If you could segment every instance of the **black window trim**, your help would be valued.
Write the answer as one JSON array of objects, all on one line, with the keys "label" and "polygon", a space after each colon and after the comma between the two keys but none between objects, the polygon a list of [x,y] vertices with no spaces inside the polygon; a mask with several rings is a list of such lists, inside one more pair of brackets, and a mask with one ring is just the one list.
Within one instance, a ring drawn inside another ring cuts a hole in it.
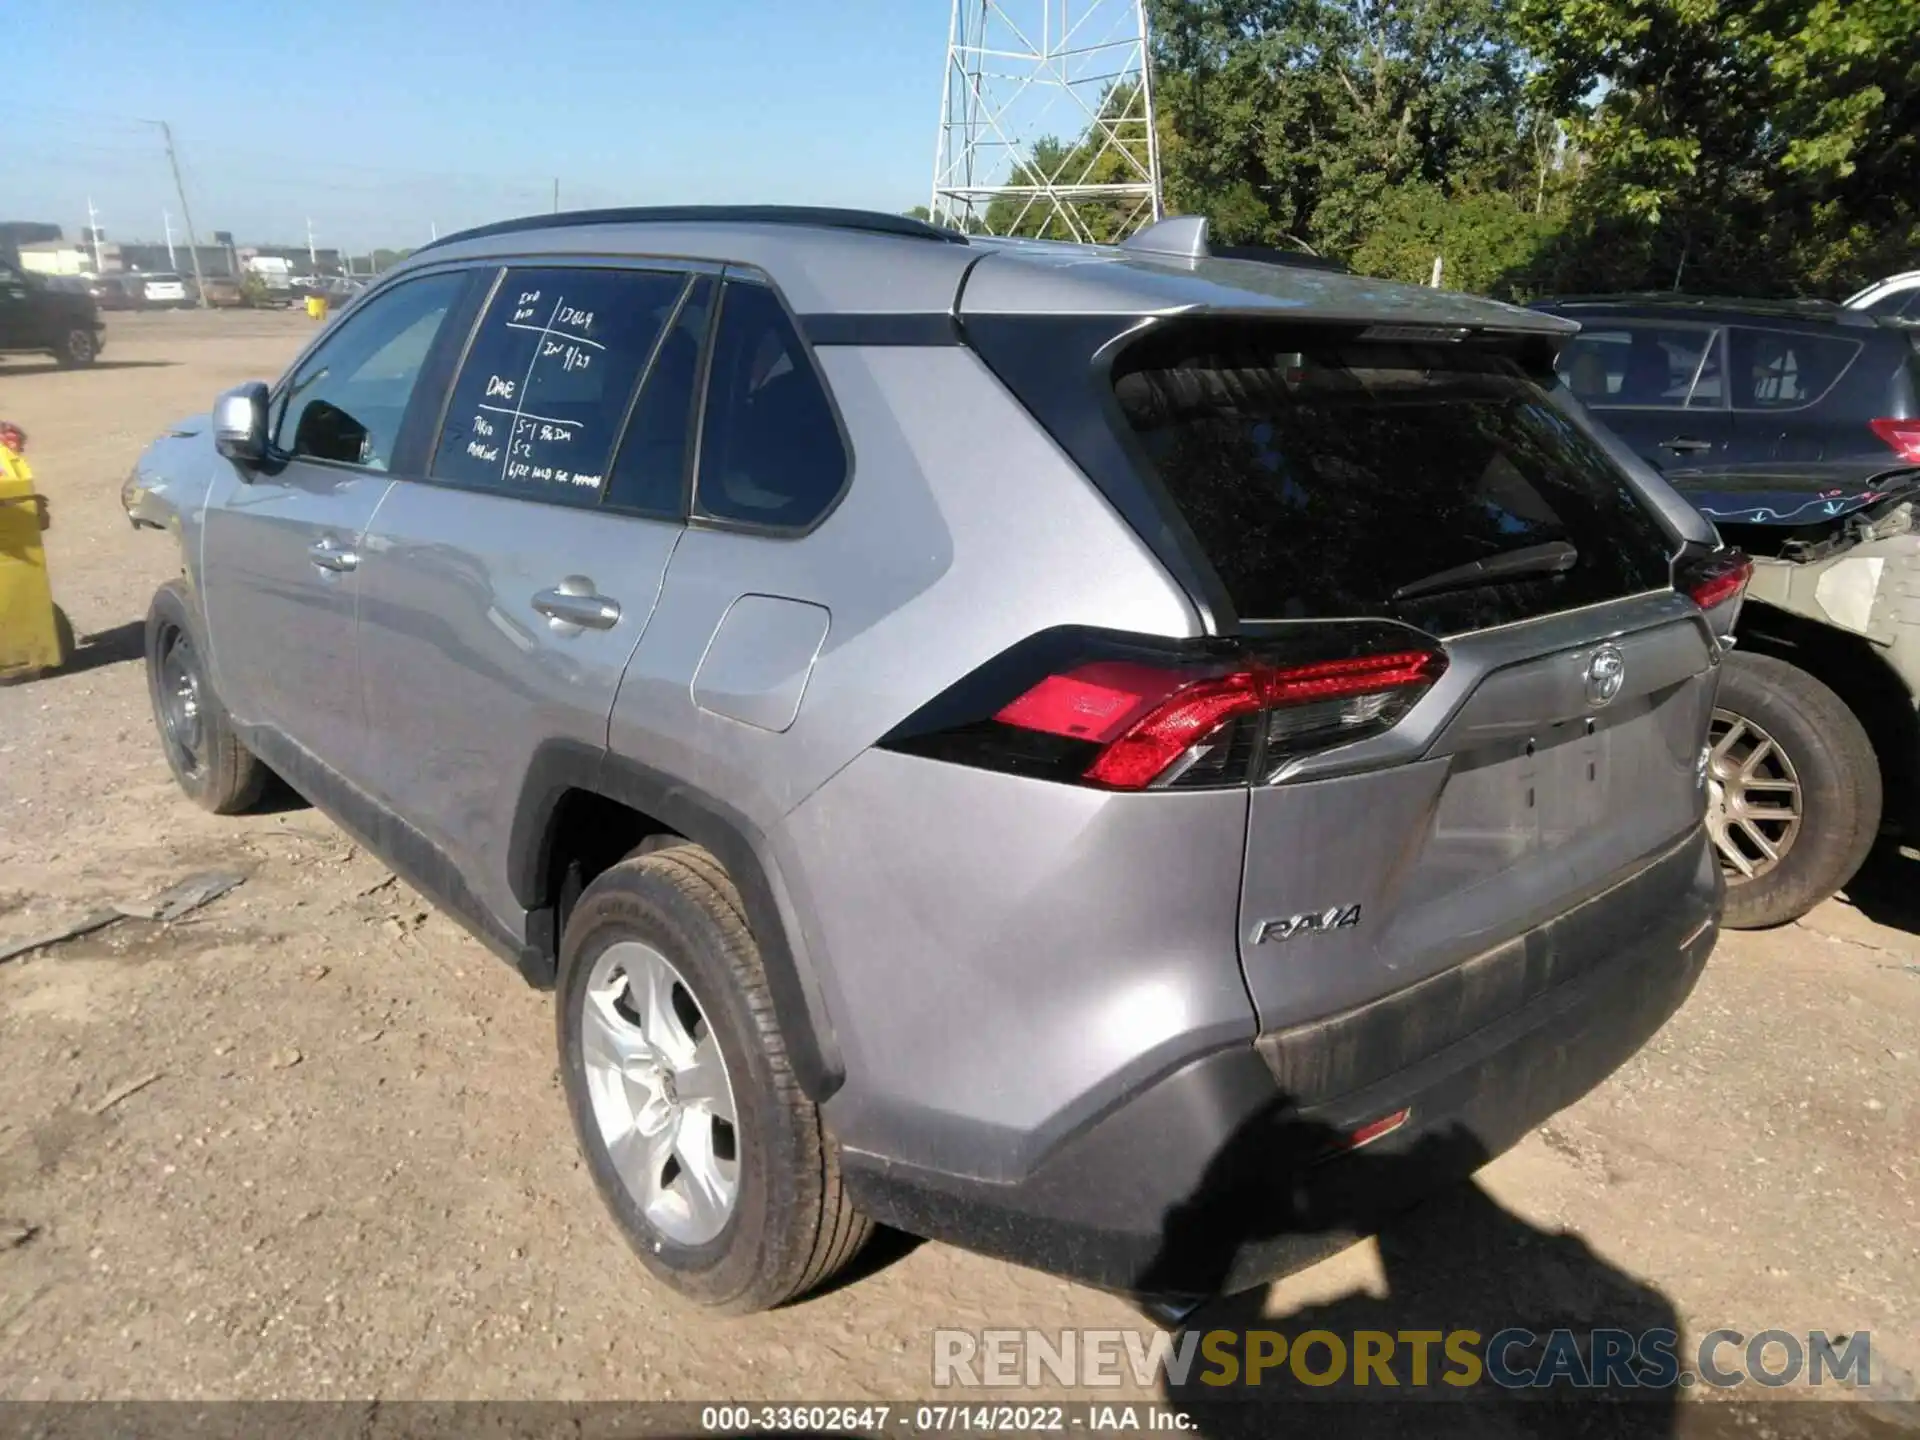
[{"label": "black window trim", "polygon": [[[688,456],[697,446],[697,439],[690,433],[683,437],[678,506],[671,510],[610,503],[607,497],[630,429],[633,416],[666,343],[689,303],[701,276],[699,272],[687,271],[684,276],[680,291],[640,371],[616,430],[614,444],[596,501],[597,508],[611,513],[685,524],[687,515]],[[696,358],[695,400],[699,395],[699,382],[704,373],[706,350],[711,334],[711,323],[702,338],[700,354]],[[717,294],[719,282],[716,275],[715,284]]]},{"label": "black window trim", "polygon": [[[699,399],[686,502],[686,523],[689,528],[778,539],[801,539],[813,533],[836,512],[851,489],[858,466],[856,451],[837,400],[797,314],[777,284],[758,267],[728,263],[723,269],[722,282],[710,320],[699,388]],[[751,284],[768,290],[784,313],[801,354],[815,376],[841,443],[844,459],[842,481],[830,500],[804,525],[749,522],[702,514],[698,508],[698,481],[711,383],[711,363],[729,284]]]},{"label": "black window trim", "polygon": [[[690,294],[693,280],[705,273],[720,281],[721,264],[696,257],[550,254],[533,254],[452,260],[433,266],[433,270],[494,270],[494,276],[473,313],[457,357],[447,375],[418,473],[396,474],[393,479],[473,495],[484,495],[580,513],[605,513],[613,516],[686,526],[685,505],[680,513],[606,503],[605,494],[638,396],[667,331],[657,337],[622,415],[609,458],[607,476],[592,505],[571,503],[503,489],[490,490],[431,475],[428,469],[438,450],[457,384],[482,324],[506,276],[516,269],[589,269],[683,273],[685,280],[667,329]],[[704,378],[705,355],[700,362]],[[698,443],[686,447],[690,454]]]},{"label": "black window trim", "polygon": [[1739,414],[1768,416],[1795,414],[1818,406],[1828,398],[1858,361],[1867,348],[1865,340],[1841,335],[1814,334],[1802,329],[1792,329],[1756,323],[1728,325],[1729,365],[1731,360],[1731,331],[1737,329],[1816,342],[1829,339],[1852,346],[1851,353],[1819,394],[1802,403],[1782,406],[1732,405],[1732,410]]},{"label": "black window trim", "polygon": [[[413,451],[421,406],[427,401],[422,385],[437,353],[451,341],[444,329],[436,337],[422,363],[396,435],[394,456],[388,469],[280,450],[271,435],[264,474],[276,475],[293,463],[316,466],[358,476],[373,476],[388,480],[411,478]],[[354,317],[378,296],[384,296],[412,282],[446,274],[468,272],[478,268],[469,262],[437,265],[396,273],[394,278],[363,294],[340,318],[342,323]],[[312,339],[288,365],[269,392],[266,410],[272,425],[275,408],[282,402],[293,376],[335,336],[334,326],[328,326]],[[442,327],[457,318],[461,307],[469,301],[474,291],[470,289],[456,296]],[[444,396],[438,406],[444,408]]]},{"label": "black window trim", "polygon": [[[1685,412],[1718,412],[1725,415],[1730,409],[1732,382],[1730,365],[1731,353],[1727,325],[1717,325],[1702,351],[1689,382],[1687,394],[1680,409]],[[1709,359],[1718,350],[1721,384],[1721,394],[1717,404],[1694,405],[1694,399]]]},{"label": "black window trim", "polygon": [[1581,332],[1567,338],[1572,344],[1589,330],[1599,331],[1622,330],[1630,332],[1637,327],[1650,329],[1707,331],[1708,339],[1689,381],[1687,395],[1676,405],[1613,404],[1575,396],[1585,408],[1594,411],[1619,411],[1654,414],[1678,414],[1690,411],[1705,413],[1725,413],[1728,409],[1726,391],[1731,387],[1726,379],[1728,356],[1722,356],[1723,394],[1720,405],[1693,405],[1689,403],[1708,356],[1716,343],[1724,343],[1724,333],[1728,327],[1725,323],[1687,319],[1670,320],[1640,316],[1607,317],[1605,322],[1589,323],[1583,320]]}]

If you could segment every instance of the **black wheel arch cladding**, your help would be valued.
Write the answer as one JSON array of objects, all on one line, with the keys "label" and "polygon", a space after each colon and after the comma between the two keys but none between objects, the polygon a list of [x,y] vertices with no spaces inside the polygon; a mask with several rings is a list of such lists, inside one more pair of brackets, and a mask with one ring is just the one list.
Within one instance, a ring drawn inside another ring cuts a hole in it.
[{"label": "black wheel arch cladding", "polygon": [[[765,969],[769,991],[794,1073],[808,1099],[819,1105],[839,1089],[845,1078],[844,1064],[815,978],[803,951],[797,951],[780,899],[792,890],[767,857],[765,839],[751,821],[724,804],[638,762],[574,742],[556,741],[540,747],[524,779],[509,838],[509,882],[517,902],[533,914],[552,914],[558,900],[549,861],[560,838],[564,800],[577,792],[613,801],[710,850],[737,885]],[[547,948],[548,982],[559,954],[556,933]]]}]

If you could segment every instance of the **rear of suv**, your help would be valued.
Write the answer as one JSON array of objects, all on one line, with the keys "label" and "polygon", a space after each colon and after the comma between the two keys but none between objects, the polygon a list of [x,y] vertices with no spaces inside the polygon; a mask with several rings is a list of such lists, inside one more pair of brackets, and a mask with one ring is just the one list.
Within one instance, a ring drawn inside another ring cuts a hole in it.
[{"label": "rear of suv", "polygon": [[432,245],[374,287],[273,386],[244,387],[152,447],[126,486],[129,515],[182,537],[184,576],[156,597],[147,636],[156,717],[176,776],[209,809],[243,809],[275,771],[556,995],[561,1066],[574,1125],[603,1197],[647,1268],[686,1296],[736,1312],[778,1303],[822,1282],[883,1222],[1121,1290],[1198,1297],[1286,1271],[1481,1162],[1611,1072],[1685,999],[1714,942],[1721,885],[1703,827],[1707,717],[1746,566],[1649,470],[1596,432],[1552,381],[1565,321],[1463,297],[1206,254],[1202,224],[1170,220],[1117,248],[989,242],[882,215],[758,209],[606,212],[493,226]]}]

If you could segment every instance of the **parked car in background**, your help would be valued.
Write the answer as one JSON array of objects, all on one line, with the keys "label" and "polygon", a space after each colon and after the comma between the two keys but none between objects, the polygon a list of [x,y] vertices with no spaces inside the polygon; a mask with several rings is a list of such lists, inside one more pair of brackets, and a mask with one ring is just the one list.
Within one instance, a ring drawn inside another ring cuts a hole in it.
[{"label": "parked car in background", "polygon": [[296,295],[292,282],[293,274],[291,264],[283,258],[271,256],[253,256],[242,261],[243,275],[254,277],[258,284],[262,304],[284,306],[294,304]]},{"label": "parked car in background", "polygon": [[241,306],[244,298],[241,283],[235,278],[228,276],[206,275],[199,282],[189,277],[183,280],[189,300],[203,295],[207,306],[211,308],[233,308]]},{"label": "parked car in background", "polygon": [[1826,302],[1788,302],[1633,296],[1560,299],[1540,302],[1534,308],[1579,321],[1582,332],[1561,351],[1557,370],[1573,395],[1646,460],[1665,471],[1758,462],[1846,459],[1920,462],[1920,328]]},{"label": "parked car in background", "polygon": [[1725,665],[1715,707],[1709,821],[1728,879],[1727,924],[1742,928],[1783,923],[1803,914],[1852,880],[1879,833],[1920,839],[1920,611],[1910,598],[1920,594],[1920,467],[1876,458],[1831,461],[1762,461],[1667,472],[1674,486],[1754,561],[1753,574],[1736,629],[1738,648]]},{"label": "parked car in background", "polygon": [[1890,276],[1854,294],[1845,303],[1848,307],[1888,318],[1899,318],[1920,323],[1920,269]]},{"label": "parked car in background", "polygon": [[192,304],[188,293],[187,284],[180,275],[170,272],[146,272],[135,278],[141,303],[146,308],[184,308]]},{"label": "parked car in background", "polygon": [[1207,255],[1204,221],[1166,220],[1117,247],[995,242],[880,213],[711,208],[540,216],[441,239],[384,276],[274,382],[242,386],[153,444],[125,487],[128,514],[173,536],[185,574],[154,597],[146,653],[159,742],[186,795],[220,813],[248,806],[272,769],[556,995],[562,1084],[591,1175],[643,1265],[687,1297],[734,1312],[771,1306],[825,1282],[881,1221],[1115,1288],[1196,1297],[1300,1267],[1504,1149],[1625,1061],[1688,995],[1716,939],[1722,884],[1704,823],[1711,700],[1747,568],[1652,469],[1614,453],[1553,380],[1566,321],[1453,293]]},{"label": "parked car in background", "polygon": [[120,311],[139,308],[141,301],[138,292],[138,277],[124,274],[112,274],[84,277],[87,290],[100,310]]},{"label": "parked car in background", "polygon": [[1728,883],[1727,924],[1745,929],[1792,921],[1851,881],[1883,824],[1908,831],[1917,820],[1914,696],[1920,693],[1920,630],[1909,636],[1899,597],[1920,585],[1920,542],[1911,533],[1913,468],[1920,465],[1920,328],[1825,302],[1770,302],[1655,296],[1576,298],[1542,302],[1536,307],[1581,321],[1582,331],[1560,351],[1555,369],[1568,390],[1627,445],[1655,466],[1734,543],[1754,556],[1755,574],[1737,632],[1740,648],[1724,667],[1714,723],[1712,828]]},{"label": "parked car in background", "polygon": [[0,352],[44,353],[52,356],[63,368],[92,364],[103,346],[105,327],[99,316],[97,303],[91,294],[50,286],[43,277],[26,273],[9,262],[0,259]]}]

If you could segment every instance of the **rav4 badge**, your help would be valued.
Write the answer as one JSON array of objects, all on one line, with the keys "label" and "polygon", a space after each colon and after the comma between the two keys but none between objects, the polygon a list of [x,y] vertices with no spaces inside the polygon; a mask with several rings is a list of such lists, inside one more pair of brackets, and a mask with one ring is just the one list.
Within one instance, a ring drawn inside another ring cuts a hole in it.
[{"label": "rav4 badge", "polygon": [[1336,906],[1317,913],[1306,913],[1278,919],[1265,920],[1256,925],[1253,936],[1254,943],[1283,942],[1309,934],[1317,934],[1356,926],[1361,920],[1361,905],[1353,904],[1345,907]]}]

